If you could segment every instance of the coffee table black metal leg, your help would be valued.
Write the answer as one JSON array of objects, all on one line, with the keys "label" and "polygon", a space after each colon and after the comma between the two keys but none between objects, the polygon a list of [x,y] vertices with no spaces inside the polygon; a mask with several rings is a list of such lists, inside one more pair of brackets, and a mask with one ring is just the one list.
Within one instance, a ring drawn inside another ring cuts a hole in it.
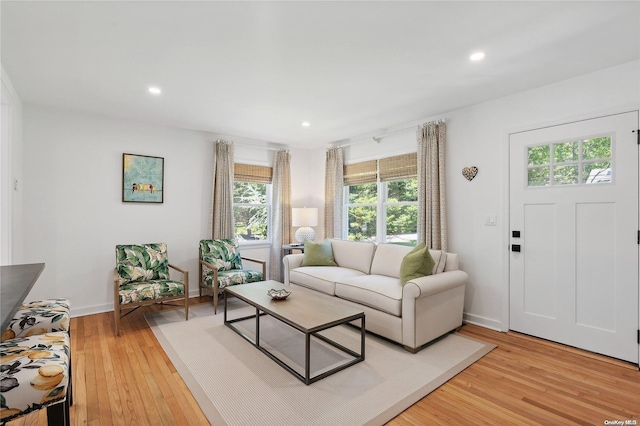
[{"label": "coffee table black metal leg", "polygon": [[224,307],[224,322],[226,325],[227,321],[227,295],[226,291],[223,291]]},{"label": "coffee table black metal leg", "polygon": [[362,316],[361,321],[361,359],[364,360],[365,358],[365,316]]},{"label": "coffee table black metal leg", "polygon": [[309,333],[305,333],[305,384],[308,385],[310,384],[310,348],[311,334]]},{"label": "coffee table black metal leg", "polygon": [[260,344],[260,311],[257,307],[256,310],[256,334],[255,332],[256,338],[256,344],[259,348]]}]

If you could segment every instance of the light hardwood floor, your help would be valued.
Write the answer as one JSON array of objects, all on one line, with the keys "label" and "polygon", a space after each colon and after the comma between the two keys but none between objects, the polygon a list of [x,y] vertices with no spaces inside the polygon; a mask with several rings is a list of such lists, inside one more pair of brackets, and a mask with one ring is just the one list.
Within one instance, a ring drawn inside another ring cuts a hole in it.
[{"label": "light hardwood floor", "polygon": [[[529,424],[562,425],[567,424],[604,425],[606,420],[636,420],[640,425],[640,373],[637,366],[513,332],[501,333],[466,324],[460,332],[467,336],[499,345],[493,351],[388,423],[393,426],[422,425],[518,425]],[[74,405],[71,410],[71,420],[73,425],[209,425],[208,421],[150,330],[142,314],[149,309],[175,309],[171,307],[150,307],[141,309],[122,319],[122,337],[114,337],[112,312],[72,319],[72,351],[74,374]],[[46,425],[46,410],[41,410],[7,424],[12,426],[25,425]],[[224,368],[212,354],[211,368]],[[191,303],[209,303],[209,298],[193,298]]]}]

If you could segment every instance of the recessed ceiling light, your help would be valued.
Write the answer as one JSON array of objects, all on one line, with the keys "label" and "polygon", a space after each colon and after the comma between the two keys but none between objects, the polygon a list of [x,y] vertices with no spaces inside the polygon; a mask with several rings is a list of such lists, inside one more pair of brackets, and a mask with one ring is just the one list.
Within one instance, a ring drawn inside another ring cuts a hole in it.
[{"label": "recessed ceiling light", "polygon": [[308,127],[310,126],[310,122],[306,121],[305,121],[300,124],[304,127]]},{"label": "recessed ceiling light", "polygon": [[159,94],[161,94],[161,89],[157,87],[153,86],[151,87],[149,87],[148,90],[150,93],[158,95]]},{"label": "recessed ceiling light", "polygon": [[479,61],[485,58],[485,53],[483,52],[475,52],[470,56],[470,60],[473,61]]}]

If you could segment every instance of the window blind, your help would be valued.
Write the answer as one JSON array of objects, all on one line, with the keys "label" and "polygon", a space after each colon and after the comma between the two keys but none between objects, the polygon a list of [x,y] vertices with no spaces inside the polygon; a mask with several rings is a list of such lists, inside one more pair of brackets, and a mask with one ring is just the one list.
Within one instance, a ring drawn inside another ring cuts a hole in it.
[{"label": "window blind", "polygon": [[381,182],[406,179],[412,178],[417,176],[417,153],[412,153],[391,157],[379,159],[379,174]]},{"label": "window blind", "polygon": [[272,176],[273,172],[271,167],[236,163],[234,165],[234,180],[244,182],[259,183],[268,184],[272,183]]},{"label": "window blind", "polygon": [[345,186],[352,185],[358,185],[368,183],[377,183],[377,159],[363,162],[346,165],[343,166],[344,184]]}]

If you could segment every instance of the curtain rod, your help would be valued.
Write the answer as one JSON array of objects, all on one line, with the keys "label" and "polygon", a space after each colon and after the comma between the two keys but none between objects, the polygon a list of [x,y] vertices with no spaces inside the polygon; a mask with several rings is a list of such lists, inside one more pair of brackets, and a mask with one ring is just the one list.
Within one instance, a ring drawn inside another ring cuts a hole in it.
[{"label": "curtain rod", "polygon": [[371,135],[371,134],[359,136],[354,138],[350,141],[343,144],[338,143],[330,145],[332,147],[344,147],[353,145],[373,140],[374,141],[379,144],[385,137],[395,134],[405,132],[412,129],[418,130],[419,129],[426,124],[433,123],[437,124],[444,123],[446,119],[439,119],[431,122],[420,124],[415,124],[394,130],[388,132],[375,135],[376,134]]},{"label": "curtain rod", "polygon": [[388,132],[376,135],[374,133],[373,135],[359,136],[354,138],[350,141],[345,143],[340,143],[332,144],[331,147],[345,147],[373,140],[377,143],[380,143],[383,138],[389,136],[393,134],[404,132],[413,128],[417,130],[418,126],[414,125],[398,129]]},{"label": "curtain rod", "polygon": [[279,151],[284,150],[288,151],[290,149],[287,147],[280,148],[272,147],[266,147],[249,144],[239,143],[234,142],[234,146],[247,147],[251,148],[262,149],[272,151]]}]

